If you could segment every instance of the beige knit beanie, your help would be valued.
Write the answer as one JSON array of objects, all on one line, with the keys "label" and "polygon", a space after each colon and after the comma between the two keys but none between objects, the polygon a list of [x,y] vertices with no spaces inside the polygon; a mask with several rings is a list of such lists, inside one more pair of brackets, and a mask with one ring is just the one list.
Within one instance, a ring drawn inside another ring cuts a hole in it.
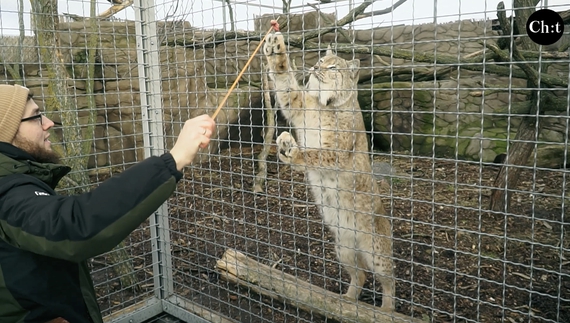
[{"label": "beige knit beanie", "polygon": [[0,142],[6,142],[11,143],[17,132],[24,113],[29,91],[30,90],[19,85],[14,85],[0,84]]}]

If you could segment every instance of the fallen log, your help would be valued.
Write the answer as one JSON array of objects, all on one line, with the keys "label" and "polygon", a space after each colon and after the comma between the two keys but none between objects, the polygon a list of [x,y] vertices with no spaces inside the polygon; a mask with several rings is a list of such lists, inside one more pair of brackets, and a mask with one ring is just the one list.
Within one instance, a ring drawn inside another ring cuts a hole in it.
[{"label": "fallen log", "polygon": [[245,286],[257,293],[265,296],[287,302],[301,309],[309,312],[318,313],[323,316],[343,322],[381,323],[390,322],[409,322],[420,323],[422,320],[394,312],[385,312],[374,306],[360,302],[355,303],[343,298],[338,294],[330,292],[271,267],[258,262],[233,249],[227,249],[223,256],[216,262],[221,277],[230,282]]}]

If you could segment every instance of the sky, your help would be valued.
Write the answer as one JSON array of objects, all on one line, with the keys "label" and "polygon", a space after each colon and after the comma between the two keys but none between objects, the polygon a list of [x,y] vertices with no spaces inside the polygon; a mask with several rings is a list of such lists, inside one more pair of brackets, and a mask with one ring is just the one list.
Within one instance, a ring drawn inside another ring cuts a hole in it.
[{"label": "sky", "polygon": [[[496,8],[500,0],[408,0],[392,13],[368,19],[358,20],[352,27],[358,29],[367,29],[374,27],[404,24],[418,24],[434,22],[434,15],[439,23],[466,19],[482,20],[496,18]],[[229,29],[229,18],[224,2],[217,0],[154,0],[157,19],[164,20],[167,16],[177,20],[183,19],[189,21],[192,26],[200,28],[224,28],[225,19],[225,27]],[[282,13],[282,0],[231,0],[236,22],[236,29],[252,30],[254,16],[270,13]],[[29,0],[0,0],[0,35],[13,35],[18,34],[18,1],[24,1],[25,23],[29,34],[29,18],[30,4]],[[363,0],[336,0],[329,4],[318,4],[318,0],[308,1],[317,5],[323,12],[330,13],[336,12],[338,18],[347,14],[350,9],[361,4]],[[58,0],[59,11],[84,16],[89,16],[90,0]],[[569,0],[542,0],[537,7],[546,5],[551,9],[558,11],[570,9]],[[314,11],[305,0],[292,0],[292,12]],[[366,11],[379,10],[389,7],[398,0],[376,0]],[[128,8],[116,15],[117,18],[135,20],[134,8]],[[101,13],[110,7],[110,3],[106,0],[97,0],[97,12]],[[511,0],[504,0],[507,10],[512,9]]]}]

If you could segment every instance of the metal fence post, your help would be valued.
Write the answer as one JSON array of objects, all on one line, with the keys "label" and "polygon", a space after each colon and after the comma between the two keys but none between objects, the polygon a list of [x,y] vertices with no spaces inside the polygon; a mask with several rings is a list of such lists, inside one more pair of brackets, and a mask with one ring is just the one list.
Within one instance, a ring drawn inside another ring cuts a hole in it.
[{"label": "metal fence post", "polygon": [[[160,154],[165,150],[162,109],[162,94],[160,67],[159,45],[158,41],[156,19],[153,0],[144,1],[136,0],[134,4],[136,33],[136,38],[139,76],[141,108],[143,123],[145,157]],[[150,218],[153,267],[155,290],[155,294],[158,298],[163,299],[171,295],[173,291],[172,266],[170,247],[170,236],[168,218],[168,208],[165,202]]]}]

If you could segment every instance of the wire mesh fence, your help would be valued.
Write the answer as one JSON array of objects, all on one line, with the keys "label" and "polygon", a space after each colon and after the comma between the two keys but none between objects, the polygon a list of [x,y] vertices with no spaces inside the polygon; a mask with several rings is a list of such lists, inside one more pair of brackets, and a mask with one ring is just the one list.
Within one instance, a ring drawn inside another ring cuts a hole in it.
[{"label": "wire mesh fence", "polygon": [[[241,1],[99,1],[91,19],[88,0],[59,2],[59,20],[54,47],[40,38],[55,32],[30,21],[29,7],[18,23],[18,6],[1,3],[1,82],[20,82],[33,90],[38,103],[51,118],[63,124],[52,133],[65,160],[76,167],[76,175],[59,189],[70,195],[95,186],[146,157],[170,149],[185,119],[205,113],[212,115],[271,26],[270,20],[277,19],[285,45],[271,56],[263,46],[250,63],[217,118],[217,131],[208,149],[202,150],[167,203],[114,250],[90,261],[99,304],[108,321],[142,321],[164,312],[187,322],[388,322],[570,322],[570,245],[567,200],[570,54],[570,7],[561,1],[515,1],[502,11],[498,1],[459,3],[450,0],[418,1],[318,1],[311,5],[298,1],[269,2]],[[526,35],[526,21],[532,12],[547,7],[557,13],[567,27],[558,42],[540,46]],[[354,269],[366,266],[366,279],[358,301],[346,296]],[[382,275],[372,275],[377,264],[392,264],[395,291],[387,301]],[[55,76],[47,49],[57,48],[64,66],[64,78]],[[275,141],[290,132],[303,158],[295,159],[286,145]],[[308,88],[295,117],[295,82]],[[280,65],[270,63],[287,52],[291,69],[277,76]],[[388,220],[388,231],[373,227],[379,218]],[[71,104],[55,109],[54,98],[66,98]],[[390,241],[390,252],[378,250],[379,241]],[[66,92],[54,92],[56,81],[64,81]],[[330,64],[327,47],[342,60]],[[393,299],[394,309],[382,308]],[[381,202],[386,212],[375,212]],[[369,268],[366,259],[375,259]]]}]

